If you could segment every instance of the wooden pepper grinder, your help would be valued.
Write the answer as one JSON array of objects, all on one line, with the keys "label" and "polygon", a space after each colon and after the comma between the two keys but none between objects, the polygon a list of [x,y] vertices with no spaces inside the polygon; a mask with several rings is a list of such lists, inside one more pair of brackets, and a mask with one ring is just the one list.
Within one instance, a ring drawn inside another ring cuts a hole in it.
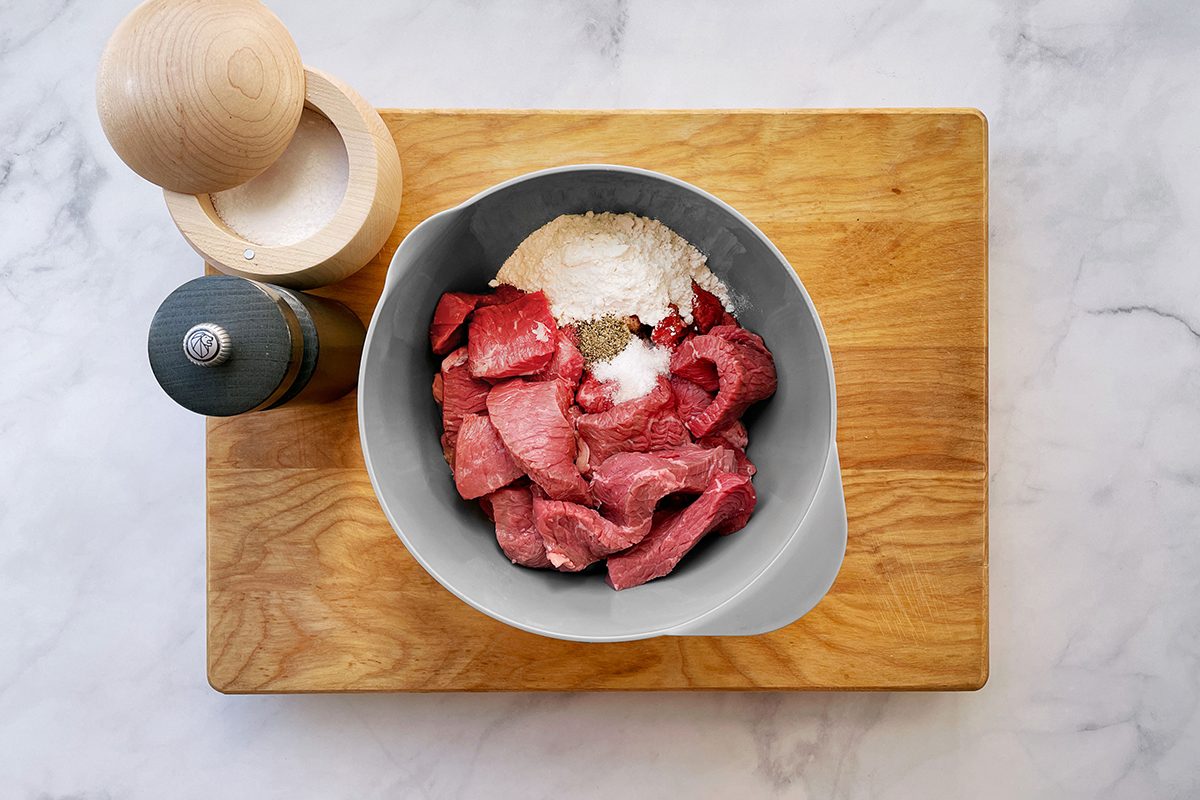
[{"label": "wooden pepper grinder", "polygon": [[153,317],[148,342],[149,360],[157,381],[174,401],[194,412],[210,416],[229,416],[292,404],[317,403],[335,400],[355,388],[366,329],[352,310],[335,301],[242,278],[222,275],[201,277],[184,284],[167,297]]}]

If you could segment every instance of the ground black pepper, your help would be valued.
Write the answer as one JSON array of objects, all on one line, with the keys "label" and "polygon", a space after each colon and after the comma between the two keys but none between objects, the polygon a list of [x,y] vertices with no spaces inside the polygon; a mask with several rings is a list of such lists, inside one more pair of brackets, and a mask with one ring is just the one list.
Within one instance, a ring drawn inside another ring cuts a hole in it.
[{"label": "ground black pepper", "polygon": [[588,363],[608,361],[622,351],[628,343],[632,335],[626,319],[612,315],[608,315],[603,317],[578,324],[578,329],[581,352]]}]

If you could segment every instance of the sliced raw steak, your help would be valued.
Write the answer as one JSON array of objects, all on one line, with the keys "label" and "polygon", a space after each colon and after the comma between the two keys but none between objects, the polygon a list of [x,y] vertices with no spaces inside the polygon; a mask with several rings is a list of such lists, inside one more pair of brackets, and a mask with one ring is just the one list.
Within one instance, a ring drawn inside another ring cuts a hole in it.
[{"label": "sliced raw steak", "polygon": [[472,376],[495,380],[510,377],[535,374],[547,367],[555,353],[556,325],[545,296],[541,291],[524,295],[509,303],[478,308],[471,320],[468,332],[468,344]]},{"label": "sliced raw steak", "polygon": [[710,334],[696,337],[685,342],[675,351],[671,361],[671,373],[692,381],[707,389],[713,387],[709,374],[716,373],[718,393],[712,402],[701,411],[686,418],[688,429],[699,438],[727,428],[740,417],[750,405],[773,394],[777,386],[775,366],[771,354],[750,344],[732,342],[722,336]]},{"label": "sliced raw steak", "polygon": [[669,380],[675,399],[679,416],[685,420],[701,411],[711,403],[714,395],[700,386],[685,378],[675,375],[671,375]]},{"label": "sliced raw steak", "polygon": [[470,315],[476,308],[509,303],[520,297],[525,293],[515,287],[502,284],[495,293],[483,294],[476,294],[461,292],[448,292],[443,294],[436,307],[430,329],[431,346],[434,354],[445,355],[458,346],[462,339],[463,326]]},{"label": "sliced raw steak", "polygon": [[429,330],[431,346],[434,354],[445,355],[461,343],[463,324],[479,303],[480,295],[458,292],[447,292],[442,295],[437,304]]},{"label": "sliced raw steak", "polygon": [[744,527],[755,506],[756,496],[749,477],[723,473],[716,476],[700,496],[681,511],[656,522],[649,533],[631,549],[607,558],[608,582],[614,589],[621,590],[642,584],[671,572],[682,558],[710,531],[730,533]]},{"label": "sliced raw steak", "polygon": [[707,334],[714,326],[736,324],[736,320],[725,309],[719,298],[692,281],[693,295],[692,314],[696,329],[702,334]]},{"label": "sliced raw steak", "polygon": [[[676,401],[678,415],[685,420],[697,415],[712,403],[713,395],[696,384],[684,378],[672,374],[670,381]],[[708,447],[717,446],[723,442],[736,448],[744,449],[748,444],[748,432],[741,420],[736,420],[727,427],[704,438],[712,442],[702,442]]]},{"label": "sliced raw steak", "polygon": [[739,420],[735,420],[734,422],[714,435],[722,439],[730,445],[737,448],[743,449],[748,446],[749,441],[748,432],[744,424]]},{"label": "sliced raw steak", "polygon": [[668,495],[681,492],[700,493],[720,472],[736,472],[736,463],[733,451],[725,448],[706,448],[695,445],[686,445],[670,450],[651,453],[617,453],[606,460],[596,469],[592,484],[593,492],[608,518],[618,525],[641,531],[642,536],[648,532],[655,508],[660,500]]},{"label": "sliced raw steak", "polygon": [[547,568],[551,566],[541,535],[537,532],[534,520],[532,491],[526,486],[500,489],[486,498],[490,513],[495,523],[497,540],[501,548],[513,563],[535,568]]},{"label": "sliced raw steak", "polygon": [[514,301],[525,295],[525,292],[519,288],[506,284],[500,284],[493,293],[479,295],[478,307],[482,307],[506,304]]},{"label": "sliced raw steak", "polygon": [[581,416],[577,423],[577,430],[589,447],[592,464],[599,464],[618,451],[646,452],[689,442],[690,438],[684,425],[676,413],[674,396],[667,378],[660,377],[655,388],[648,395],[618,404],[608,411]]},{"label": "sliced raw steak", "polygon": [[560,335],[566,336],[571,343],[579,348],[580,342],[578,329],[575,324],[568,324],[560,327],[559,330]]},{"label": "sliced raw steak", "polygon": [[670,308],[670,313],[655,326],[651,334],[651,340],[655,345],[669,349],[674,349],[686,336],[689,328],[680,315],[676,306],[672,304]]},{"label": "sliced raw steak", "polygon": [[468,348],[462,346],[444,358],[441,367],[442,416],[443,422],[443,449],[448,462],[453,466],[455,444],[463,416],[485,411],[488,394],[492,387],[488,382],[472,378],[469,368]]},{"label": "sliced raw steak", "polygon": [[600,503],[605,513],[615,524],[638,530],[637,541],[647,533],[655,507],[662,498],[678,489],[687,470],[666,459],[645,453],[622,452],[609,457],[595,469],[592,482],[593,494]]},{"label": "sliced raw steak", "polygon": [[732,472],[736,470],[736,460],[732,448],[723,445],[717,446],[686,443],[674,447],[653,451],[650,455],[666,459],[687,470],[683,487],[677,491],[690,492],[701,492],[711,481],[714,476],[723,472]]},{"label": "sliced raw steak", "polygon": [[589,490],[575,463],[577,453],[575,433],[559,404],[556,384],[552,382],[531,382],[515,379],[497,385],[491,389],[486,402],[488,412],[504,444],[516,462],[551,498],[588,504],[591,500]]},{"label": "sliced raw steak", "polygon": [[[677,348],[673,355],[670,369],[672,377],[685,380],[713,397],[720,388],[719,377],[715,364],[707,360],[697,359],[685,362],[681,360],[676,364],[676,358],[682,355],[684,351],[689,349],[690,343],[696,339],[704,337],[695,337],[687,340]],[[693,404],[698,403],[698,395],[694,395]],[[684,390],[691,394],[690,390]]]},{"label": "sliced raw steak", "polygon": [[614,406],[614,397],[615,389],[614,384],[597,380],[589,370],[583,377],[577,392],[576,401],[583,410],[588,413],[598,413],[607,411]]},{"label": "sliced raw steak", "polygon": [[577,572],[607,555],[630,547],[636,540],[635,536],[644,535],[645,531],[634,532],[616,525],[602,516],[594,509],[574,503],[534,497],[533,502],[535,526],[544,543],[548,559],[553,566],[564,572]]},{"label": "sliced raw steak", "polygon": [[751,477],[756,474],[757,468],[749,458],[743,449],[739,448],[735,448],[734,453],[737,465],[737,473],[746,477]]},{"label": "sliced raw steak", "polygon": [[756,334],[737,325],[722,325],[713,328],[709,331],[709,335],[716,336],[736,344],[746,345],[754,348],[765,354],[770,355],[769,351],[761,337]]},{"label": "sliced raw steak", "polygon": [[490,493],[523,476],[524,472],[513,460],[487,416],[482,413],[463,416],[455,447],[454,474],[456,486],[461,496],[466,499],[474,499]]},{"label": "sliced raw steak", "polygon": [[697,445],[707,448],[724,448],[732,451],[736,465],[736,472],[747,477],[752,477],[757,471],[755,466],[746,455],[744,447],[732,443],[725,434],[702,437],[697,440]]},{"label": "sliced raw steak", "polygon": [[544,370],[533,377],[535,380],[554,381],[558,388],[559,402],[565,413],[573,405],[576,391],[580,384],[584,366],[584,359],[579,349],[564,332],[559,331],[556,336],[556,349],[550,362]]}]

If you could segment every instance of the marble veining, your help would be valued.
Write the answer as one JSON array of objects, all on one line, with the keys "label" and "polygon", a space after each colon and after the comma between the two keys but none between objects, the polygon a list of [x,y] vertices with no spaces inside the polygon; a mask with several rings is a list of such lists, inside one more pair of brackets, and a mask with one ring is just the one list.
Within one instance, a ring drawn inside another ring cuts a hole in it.
[{"label": "marble veining", "polygon": [[341,2],[334,6],[291,0],[269,3],[293,31],[305,60],[347,80],[378,105],[492,107],[977,106],[989,116],[991,154],[991,682],[978,694],[221,697],[204,682],[203,424],[158,392],[145,359],[145,329],[159,301],[197,271],[196,259],[171,225],[158,191],[136,178],[109,150],[94,114],[93,77],[101,46],[132,0],[0,4],[0,607],[0,795],[6,798],[644,796],[835,798],[1183,798],[1200,796],[1200,278],[1195,255],[1200,226],[1200,15],[1189,0],[1030,0],[732,4],[678,0]]}]

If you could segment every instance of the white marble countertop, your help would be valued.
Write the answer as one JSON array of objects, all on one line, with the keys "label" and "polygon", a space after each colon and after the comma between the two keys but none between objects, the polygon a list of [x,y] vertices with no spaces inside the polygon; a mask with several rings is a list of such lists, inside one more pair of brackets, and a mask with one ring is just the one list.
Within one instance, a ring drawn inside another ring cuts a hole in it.
[{"label": "white marble countertop", "polygon": [[0,796],[5,798],[754,796],[807,797],[1195,797],[1200,795],[1200,343],[1200,16],[1190,1],[832,3],[731,4],[610,0],[582,2],[272,2],[310,63],[346,79],[377,105],[538,107],[979,106],[991,124],[991,681],[981,692],[955,695],[524,695],[222,697],[207,686],[204,673],[203,423],[159,392],[145,361],[145,330],[160,300],[197,271],[197,260],[173,228],[157,190],[132,175],[107,147],[93,109],[94,68],[106,36],[133,4],[127,0],[0,3],[0,712]]}]

